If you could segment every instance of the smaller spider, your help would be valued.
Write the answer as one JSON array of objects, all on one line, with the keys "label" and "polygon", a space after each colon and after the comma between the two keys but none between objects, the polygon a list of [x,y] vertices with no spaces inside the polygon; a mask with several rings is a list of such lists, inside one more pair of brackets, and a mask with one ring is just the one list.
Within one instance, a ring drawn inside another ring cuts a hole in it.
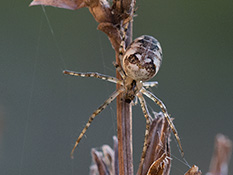
[{"label": "smaller spider", "polygon": [[147,148],[147,142],[151,120],[151,118],[144,97],[141,95],[143,94],[148,97],[153,101],[160,107],[172,130],[176,138],[180,148],[181,152],[183,156],[183,152],[177,130],[176,130],[174,125],[170,118],[166,108],[162,101],[149,91],[145,88],[157,86],[157,82],[145,82],[150,79],[156,75],[160,67],[162,60],[162,50],[160,44],[153,36],[144,35],[137,38],[130,44],[125,51],[125,47],[124,36],[120,45],[119,53],[119,57],[121,61],[122,69],[117,63],[113,63],[117,70],[121,74],[122,80],[113,77],[94,72],[89,72],[85,73],[66,70],[63,71],[63,73],[73,76],[90,77],[94,77],[121,85],[121,87],[117,90],[91,115],[86,125],[79,136],[73,148],[71,154],[72,158],[75,149],[84,135],[91,123],[97,115],[109,105],[118,95],[122,93],[126,103],[130,103],[136,96],[139,99],[141,106],[143,112],[146,119],[146,126],[145,137],[142,155],[141,162],[143,162]]}]

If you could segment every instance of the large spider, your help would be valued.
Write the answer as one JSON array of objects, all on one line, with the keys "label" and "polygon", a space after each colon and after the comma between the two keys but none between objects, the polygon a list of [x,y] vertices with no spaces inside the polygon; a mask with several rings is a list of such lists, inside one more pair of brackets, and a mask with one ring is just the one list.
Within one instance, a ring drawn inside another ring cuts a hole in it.
[{"label": "large spider", "polygon": [[145,88],[157,86],[157,81],[149,82],[145,82],[150,79],[156,75],[160,67],[162,60],[162,50],[160,44],[153,36],[143,35],[137,38],[125,49],[125,38],[123,34],[122,40],[119,51],[119,57],[121,62],[121,66],[115,63],[113,63],[117,70],[121,74],[122,80],[113,77],[94,72],[89,72],[85,73],[66,70],[62,73],[74,76],[89,77],[94,77],[121,85],[121,87],[117,90],[91,115],[86,125],[79,136],[73,148],[71,154],[72,158],[75,149],[84,135],[91,123],[97,115],[109,105],[119,94],[123,93],[125,101],[129,104],[136,97],[139,99],[141,106],[143,112],[146,119],[146,126],[145,137],[141,161],[143,161],[146,152],[147,146],[147,141],[151,120],[143,94],[148,97],[153,101],[160,107],[172,130],[175,136],[180,148],[181,153],[183,156],[183,150],[181,146],[180,139],[173,123],[170,118],[166,108],[162,101],[149,91]]}]

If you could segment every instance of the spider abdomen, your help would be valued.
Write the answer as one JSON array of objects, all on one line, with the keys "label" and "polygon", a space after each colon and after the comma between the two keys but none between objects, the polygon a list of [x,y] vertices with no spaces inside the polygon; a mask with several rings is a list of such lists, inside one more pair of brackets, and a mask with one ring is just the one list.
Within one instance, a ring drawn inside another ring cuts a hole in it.
[{"label": "spider abdomen", "polygon": [[156,75],[160,67],[162,60],[162,50],[160,44],[154,37],[146,35],[142,35],[134,40],[129,46],[126,50],[124,55],[123,58],[123,68],[127,76],[139,81],[146,81],[150,79]]}]

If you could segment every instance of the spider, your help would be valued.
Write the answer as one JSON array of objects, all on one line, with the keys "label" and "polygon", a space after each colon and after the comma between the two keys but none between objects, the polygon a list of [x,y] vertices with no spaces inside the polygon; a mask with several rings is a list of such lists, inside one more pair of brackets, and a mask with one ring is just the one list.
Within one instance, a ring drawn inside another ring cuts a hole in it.
[{"label": "spider", "polygon": [[183,151],[178,133],[173,123],[163,102],[158,98],[151,92],[147,90],[147,88],[156,86],[158,83],[155,81],[149,82],[145,82],[154,77],[157,73],[160,67],[162,60],[162,50],[160,44],[153,36],[143,35],[137,38],[125,49],[125,35],[123,35],[119,50],[119,55],[121,66],[114,62],[114,65],[121,76],[123,80],[120,80],[114,77],[94,72],[90,72],[84,73],[80,72],[76,72],[68,70],[64,70],[63,73],[73,76],[89,77],[93,77],[122,85],[119,89],[113,92],[111,96],[91,115],[88,121],[77,139],[71,153],[72,158],[75,149],[96,116],[110,104],[119,94],[123,93],[125,102],[131,103],[135,97],[138,98],[141,105],[142,110],[146,119],[146,129],[141,162],[143,161],[147,148],[147,142],[151,120],[152,119],[150,115],[147,107],[146,102],[142,94],[146,96],[156,103],[160,108],[168,122],[170,127],[174,134],[178,143],[182,156],[184,155]]}]

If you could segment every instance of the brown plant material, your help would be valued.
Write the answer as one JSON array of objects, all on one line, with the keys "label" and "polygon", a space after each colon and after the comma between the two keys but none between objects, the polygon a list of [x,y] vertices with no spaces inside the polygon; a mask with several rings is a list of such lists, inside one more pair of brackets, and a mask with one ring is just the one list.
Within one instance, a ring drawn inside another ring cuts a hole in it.
[{"label": "brown plant material", "polygon": [[187,175],[201,175],[202,174],[198,167],[195,165],[194,165],[184,174]]},{"label": "brown plant material", "polygon": [[[30,5],[30,6],[41,5],[50,6],[68,9],[72,10],[76,10],[80,8],[87,7],[94,18],[99,24],[98,29],[106,33],[113,47],[117,52],[119,51],[120,39],[119,28],[121,25],[121,21],[123,21],[127,19],[129,19],[130,13],[131,15],[130,10],[132,10],[132,1],[130,0],[118,1],[114,1],[113,5],[111,7],[107,0],[33,0]],[[130,17],[131,20],[134,17]]]},{"label": "brown plant material", "polygon": [[[170,153],[170,132],[168,123],[164,116],[160,113],[155,113],[155,118],[151,123],[149,136],[148,147],[144,163],[140,165],[138,175],[169,175],[170,171],[171,164]],[[97,151],[94,149],[92,149],[92,155],[94,163],[91,167],[91,175],[95,175],[99,173],[99,175],[106,174],[113,174],[118,175],[118,162],[119,164],[118,157],[118,143],[116,137],[114,137],[114,152],[110,147],[105,145],[102,147],[102,151]]]},{"label": "brown plant material", "polygon": [[113,48],[115,49],[113,50],[118,50],[119,48],[121,38],[120,40],[120,34],[119,30],[116,26],[111,23],[105,22],[103,22],[99,24],[97,28],[99,30],[104,32],[108,37],[111,43]]},{"label": "brown plant material", "polygon": [[170,163],[168,161],[169,157],[164,153],[160,158],[153,162],[153,163],[150,167],[147,173],[147,175],[163,175],[166,170],[166,167],[168,167],[168,163]]},{"label": "brown plant material", "polygon": [[148,174],[148,175],[153,172],[153,174],[156,170],[158,173],[153,175],[161,174],[162,175],[168,175],[170,171],[170,164],[171,166],[170,159],[170,131],[169,126],[166,119],[163,115],[162,113],[154,113],[154,118],[150,126],[150,128],[148,140],[148,147],[146,153],[144,162],[140,162],[143,163],[139,165],[139,168],[137,174],[140,175],[144,175]]},{"label": "brown plant material", "polygon": [[51,6],[56,7],[63,8],[67,9],[74,10],[85,7],[89,8],[89,10],[97,22],[101,23],[102,22],[110,22],[112,21],[112,17],[110,9],[110,4],[105,0],[35,0],[31,2],[30,6],[39,5]]},{"label": "brown plant material", "polygon": [[[144,162],[139,168],[141,172],[136,173],[139,175],[169,175],[170,171],[171,164],[170,151],[170,132],[168,123],[164,116],[160,113],[155,113],[155,118],[151,124],[149,136],[148,148]],[[118,158],[118,143],[116,137],[114,137],[114,152],[110,147],[105,145],[102,147],[102,151],[97,151],[93,148],[92,153],[93,160],[95,164],[91,166],[91,175],[102,174],[108,174],[113,175],[111,174],[119,175],[118,168],[119,163]]]},{"label": "brown plant material", "polygon": [[95,163],[95,164],[90,167],[90,174],[93,175],[98,175],[96,174],[103,175],[110,174],[108,170],[107,166],[104,161],[104,159],[102,153],[97,151],[94,149],[92,149],[92,158]]},{"label": "brown plant material", "polygon": [[93,165],[90,166],[90,175],[115,175],[119,174],[118,169],[118,153],[117,148],[118,150],[118,144],[117,139],[114,135],[113,139],[114,141],[114,150],[113,150],[107,145],[103,145],[100,152],[95,149],[92,149],[92,155]]},{"label": "brown plant material", "polygon": [[75,10],[80,8],[85,7],[85,5],[84,1],[76,0],[35,0],[31,2],[30,6],[41,5],[50,6],[62,8],[66,9]]},{"label": "brown plant material", "polygon": [[228,166],[230,159],[232,151],[232,141],[230,140],[225,136],[221,134],[218,134],[216,137],[215,142],[215,146],[213,155],[210,166],[208,175],[227,175],[228,173]]},{"label": "brown plant material", "polygon": [[[169,175],[171,166],[170,149],[170,131],[169,126],[165,118],[162,113],[155,113],[155,118],[154,118],[150,127],[150,132],[148,146],[148,151],[147,149],[145,160],[143,164],[139,166],[139,170],[137,175]],[[92,149],[92,157],[94,164],[90,168],[91,175],[119,175],[119,171],[118,166],[119,163],[118,158],[118,145],[117,138],[113,136],[114,144],[114,151],[109,146],[105,145],[102,147],[101,151],[97,151],[94,149]],[[184,175],[201,175],[201,172],[197,166],[193,165]]]}]

